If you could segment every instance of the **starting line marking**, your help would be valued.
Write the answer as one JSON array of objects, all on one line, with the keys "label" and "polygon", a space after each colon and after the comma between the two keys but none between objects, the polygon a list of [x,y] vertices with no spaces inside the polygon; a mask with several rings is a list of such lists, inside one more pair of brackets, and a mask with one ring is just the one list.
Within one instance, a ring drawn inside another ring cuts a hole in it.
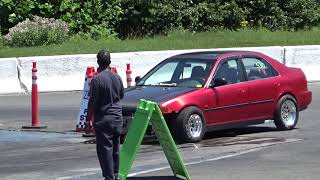
[{"label": "starting line marking", "polygon": [[[263,146],[254,148],[252,149],[243,150],[243,151],[230,154],[222,156],[214,157],[215,158],[204,159],[192,162],[185,163],[186,166],[198,164],[202,163],[207,162],[215,161],[229,158],[238,156],[252,152],[255,152],[266,148],[270,146],[287,143],[300,141],[303,139],[288,139],[288,140],[281,142],[267,144]],[[129,174],[128,177],[131,177],[139,175],[153,172],[163,170],[168,169],[171,167],[169,166],[163,166],[163,167],[151,169],[134,173]]]},{"label": "starting line marking", "polygon": [[[186,166],[191,165],[199,164],[202,163],[206,162],[215,161],[219,160],[233,157],[249,153],[249,152],[253,152],[258,151],[264,148],[262,147],[258,148],[257,148],[244,151],[227,155],[217,157],[209,159],[202,160],[193,162],[185,163]],[[139,175],[153,172],[163,170],[168,169],[171,167],[169,166],[163,166],[165,167],[156,168],[148,170],[138,172],[129,174],[128,177],[131,177]]]},{"label": "starting line marking", "polygon": [[[193,162],[185,163],[186,166],[191,165],[199,164],[205,162],[215,161],[219,160],[233,157],[245,154],[252,152],[258,151],[264,148],[265,147],[258,147],[260,148],[251,149],[244,151],[227,155],[217,157],[209,159],[202,160]],[[156,168],[142,171],[129,174],[128,177],[133,177],[139,175],[153,172],[163,170],[168,169],[171,167],[169,166],[163,166],[165,167]],[[67,180],[75,178],[80,178],[86,176],[95,175],[98,173],[94,172],[90,172],[92,173],[85,173],[81,175],[73,176],[68,176],[57,178],[57,180]],[[100,168],[99,170],[96,171],[100,171]]]},{"label": "starting line marking", "polygon": [[[262,146],[251,149],[243,150],[240,152],[238,152],[230,154],[207,159],[201,158],[201,160],[197,160],[192,162],[185,163],[186,166],[204,163],[204,162],[208,162],[220,160],[234,157],[250,153],[251,152],[256,152],[260,150],[265,149],[268,147],[280,144],[282,144],[300,141],[304,139],[288,139],[282,142],[270,143],[269,143]],[[128,177],[132,177],[137,176],[143,174],[154,172],[162,170],[168,169],[171,167],[169,166],[162,166],[164,167],[155,168],[141,171],[133,173],[128,174]],[[101,171],[100,168],[94,168],[90,169],[93,171],[96,170],[96,172],[92,172],[84,173],[80,175],[70,176],[68,176],[57,178],[59,180],[66,180],[70,179],[79,178],[91,175],[96,175],[97,173],[97,171]]]}]

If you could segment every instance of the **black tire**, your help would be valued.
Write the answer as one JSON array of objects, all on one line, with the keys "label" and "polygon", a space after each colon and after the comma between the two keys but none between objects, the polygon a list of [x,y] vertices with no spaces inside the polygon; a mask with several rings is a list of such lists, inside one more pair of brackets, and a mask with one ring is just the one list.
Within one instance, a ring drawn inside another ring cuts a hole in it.
[{"label": "black tire", "polygon": [[[204,118],[204,116],[202,112],[199,108],[192,106],[191,106],[182,110],[175,119],[171,119],[170,122],[170,128],[175,140],[179,143],[197,142],[201,141],[204,136],[206,129],[206,122]],[[195,126],[193,127],[198,127],[193,134],[190,131],[190,126],[188,126],[188,123],[191,116],[195,121],[196,119],[196,124],[200,124],[199,117],[201,118],[201,129],[200,126]]]},{"label": "black tire", "polygon": [[297,106],[297,103],[294,97],[290,95],[283,95],[279,100],[277,104],[274,118],[274,122],[276,126],[279,130],[290,130],[294,128],[295,128],[299,118],[299,110]]}]

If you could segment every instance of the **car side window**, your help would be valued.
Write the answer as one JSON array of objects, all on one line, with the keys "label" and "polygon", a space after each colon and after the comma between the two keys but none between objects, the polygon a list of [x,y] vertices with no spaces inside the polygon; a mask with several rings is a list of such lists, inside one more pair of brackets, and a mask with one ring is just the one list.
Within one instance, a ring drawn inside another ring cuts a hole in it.
[{"label": "car side window", "polygon": [[249,81],[260,79],[262,79],[274,76],[273,71],[270,65],[266,62],[260,59],[252,57],[245,57],[247,58],[242,58],[242,61],[244,65],[247,76]]},{"label": "car side window", "polygon": [[227,61],[222,63],[219,67],[216,74],[214,79],[220,78],[224,78],[227,82],[227,84],[234,84],[240,82],[240,77],[238,65],[236,60],[229,60]]},{"label": "car side window", "polygon": [[207,68],[207,64],[206,63],[202,63],[198,62],[200,63],[187,63],[187,65],[183,68],[183,72],[181,74],[179,79],[183,79],[192,78],[193,76],[197,76],[201,77],[205,75],[205,69]]}]

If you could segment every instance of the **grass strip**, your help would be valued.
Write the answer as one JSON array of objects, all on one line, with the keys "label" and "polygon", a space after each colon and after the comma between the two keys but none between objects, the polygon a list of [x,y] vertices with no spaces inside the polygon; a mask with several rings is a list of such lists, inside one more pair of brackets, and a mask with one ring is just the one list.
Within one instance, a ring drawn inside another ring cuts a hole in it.
[{"label": "grass strip", "polygon": [[311,45],[320,44],[320,29],[307,30],[294,32],[288,31],[279,31],[273,32],[266,30],[256,30],[246,29],[248,30],[230,31],[226,30],[218,31],[194,33],[186,31],[180,31],[172,32],[166,36],[158,36],[139,39],[116,40],[104,39],[97,40],[97,41],[89,39],[75,38],[76,37],[71,38],[64,43],[59,45],[52,45],[32,47],[11,48],[11,47],[0,46],[0,58],[11,57],[39,56],[50,55],[84,54],[95,54],[101,49],[105,48],[110,50],[112,52],[127,52],[138,51],[161,50],[191,49],[210,48],[244,47],[273,46]]}]

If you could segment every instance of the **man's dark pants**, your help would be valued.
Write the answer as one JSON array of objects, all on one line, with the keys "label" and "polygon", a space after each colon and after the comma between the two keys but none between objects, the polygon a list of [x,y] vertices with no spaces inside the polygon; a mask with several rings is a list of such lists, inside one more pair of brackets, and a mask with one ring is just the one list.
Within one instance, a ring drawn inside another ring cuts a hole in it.
[{"label": "man's dark pants", "polygon": [[104,176],[106,180],[114,180],[116,175],[117,176],[118,176],[119,168],[119,157],[120,139],[122,128],[122,118],[118,118],[118,119],[107,117],[105,117],[100,120],[96,122],[95,123],[94,128],[95,126],[96,136],[96,145],[97,143],[96,149],[103,175]]}]

